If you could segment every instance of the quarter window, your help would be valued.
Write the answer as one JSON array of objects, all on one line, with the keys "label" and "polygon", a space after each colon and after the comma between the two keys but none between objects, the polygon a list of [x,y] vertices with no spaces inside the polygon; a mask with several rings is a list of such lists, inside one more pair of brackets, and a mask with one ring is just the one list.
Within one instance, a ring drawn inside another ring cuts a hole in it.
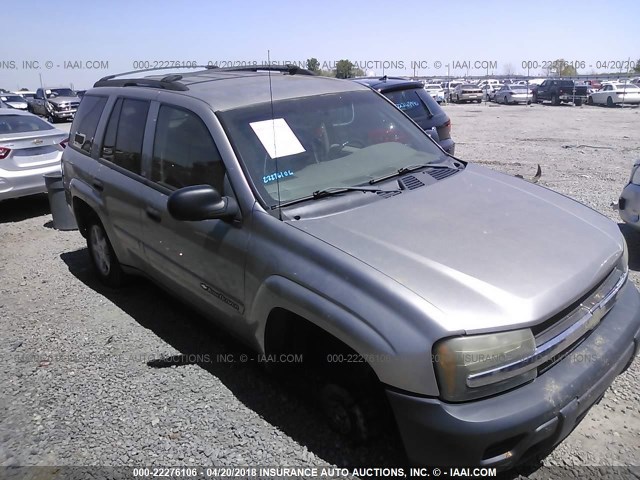
[{"label": "quarter window", "polygon": [[144,133],[149,106],[149,102],[138,100],[119,98],[116,103],[110,116],[101,153],[101,157],[125,169],[137,174],[141,174],[141,158]]},{"label": "quarter window", "polygon": [[199,117],[192,112],[162,104],[159,111],[155,135],[153,154],[150,179],[162,185],[173,189],[192,185],[209,184],[222,193],[224,170],[220,155],[205,125]]},{"label": "quarter window", "polygon": [[107,98],[98,96],[86,95],[80,104],[70,131],[70,145],[84,152],[90,154],[99,120],[106,104]]}]

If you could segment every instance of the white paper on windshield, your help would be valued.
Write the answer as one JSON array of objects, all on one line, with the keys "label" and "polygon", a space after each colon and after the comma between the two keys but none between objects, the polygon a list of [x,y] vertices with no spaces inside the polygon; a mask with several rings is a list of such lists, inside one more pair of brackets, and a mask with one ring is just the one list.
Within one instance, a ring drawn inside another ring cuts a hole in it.
[{"label": "white paper on windshield", "polygon": [[283,118],[249,123],[251,127],[272,159],[305,152],[304,148],[296,136],[287,123]]}]

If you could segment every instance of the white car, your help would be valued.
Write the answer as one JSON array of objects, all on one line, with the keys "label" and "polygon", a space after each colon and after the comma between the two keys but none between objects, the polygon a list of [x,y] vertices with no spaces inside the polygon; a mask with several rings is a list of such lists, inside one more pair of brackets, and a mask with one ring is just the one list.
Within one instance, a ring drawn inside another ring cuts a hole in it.
[{"label": "white car", "polygon": [[494,97],[496,103],[513,104],[521,103],[530,104],[532,100],[532,93],[530,89],[528,89],[526,85],[514,85],[503,85],[500,89],[495,92]]},{"label": "white car", "polygon": [[637,85],[629,83],[607,83],[598,91],[590,94],[587,101],[589,105],[606,105],[611,108],[617,104],[640,104],[640,87]]},{"label": "white car", "polygon": [[7,105],[11,108],[19,110],[24,110],[25,112],[28,108],[28,104],[26,99],[20,95],[11,93],[0,93],[0,99]]},{"label": "white car", "polygon": [[445,91],[441,84],[437,83],[428,83],[424,85],[424,88],[439,104],[445,101]]},{"label": "white car", "polygon": [[0,201],[45,192],[46,188],[43,174],[60,172],[62,152],[68,139],[68,133],[55,128],[51,124],[32,114],[12,108],[8,109],[0,109]]}]

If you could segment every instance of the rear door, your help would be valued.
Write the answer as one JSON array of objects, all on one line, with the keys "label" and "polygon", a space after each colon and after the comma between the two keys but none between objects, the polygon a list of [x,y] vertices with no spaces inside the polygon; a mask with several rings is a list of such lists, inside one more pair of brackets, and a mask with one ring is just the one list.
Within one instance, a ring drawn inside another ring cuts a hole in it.
[{"label": "rear door", "polygon": [[143,145],[149,112],[150,100],[119,97],[114,102],[99,151],[100,166],[92,185],[101,197],[105,215],[102,220],[120,262],[126,265],[137,267],[142,266],[141,221],[145,183],[142,168],[142,157]]}]

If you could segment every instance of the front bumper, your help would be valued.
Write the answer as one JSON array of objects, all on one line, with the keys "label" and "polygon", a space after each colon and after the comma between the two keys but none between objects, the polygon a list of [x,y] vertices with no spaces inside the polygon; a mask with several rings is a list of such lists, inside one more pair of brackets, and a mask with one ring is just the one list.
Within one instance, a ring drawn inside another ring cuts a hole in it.
[{"label": "front bumper", "polygon": [[26,169],[22,171],[10,171],[0,169],[0,201],[13,198],[17,198],[47,192],[43,175],[50,173],[60,172],[61,168],[60,162],[46,167]]},{"label": "front bumper", "polygon": [[414,464],[469,466],[475,465],[489,467],[510,468],[531,458],[548,452],[568,435],[582,419],[592,405],[598,401],[616,377],[628,367],[636,354],[640,343],[640,296],[632,282],[628,281],[619,294],[615,305],[596,329],[565,358],[530,383],[503,394],[481,400],[458,404],[445,403],[438,399],[419,397],[391,390],[387,392],[409,460]]},{"label": "front bumper", "polygon": [[61,111],[53,110],[52,112],[53,116],[59,119],[73,119],[75,114],[77,110],[69,110]]}]

